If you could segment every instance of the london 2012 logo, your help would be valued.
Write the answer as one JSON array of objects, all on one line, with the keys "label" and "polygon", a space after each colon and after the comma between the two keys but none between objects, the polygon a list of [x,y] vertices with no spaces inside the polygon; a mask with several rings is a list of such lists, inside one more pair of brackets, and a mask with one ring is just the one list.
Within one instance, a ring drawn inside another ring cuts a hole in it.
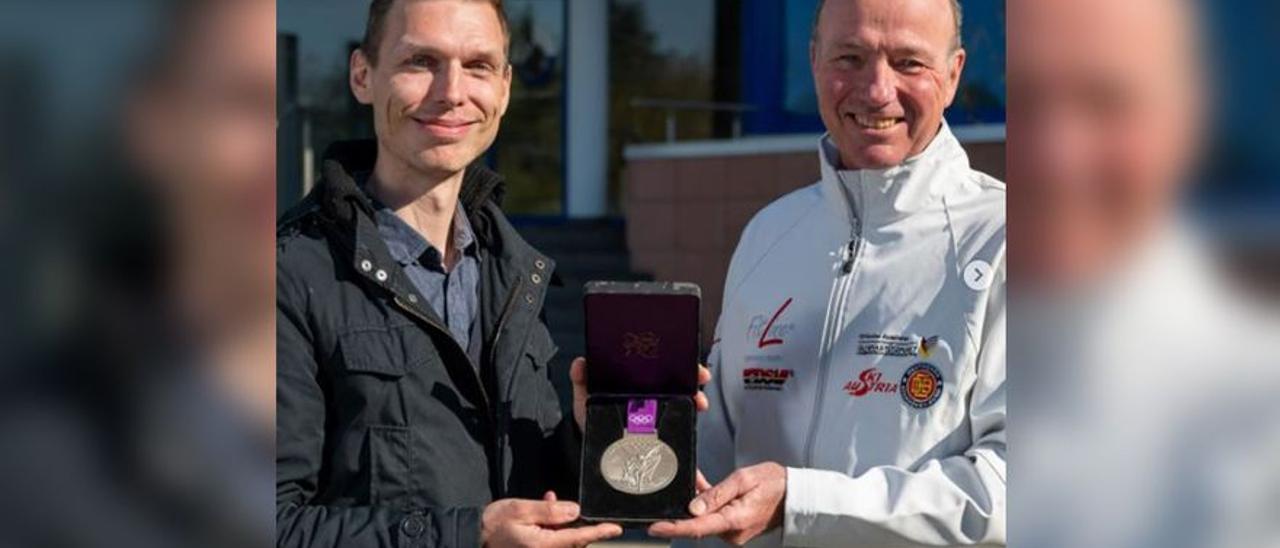
[{"label": "london 2012 logo", "polygon": [[636,356],[647,359],[657,359],[660,342],[659,336],[653,332],[647,331],[646,332],[636,333],[630,332],[624,333],[622,345],[625,357]]},{"label": "london 2012 logo", "polygon": [[899,384],[900,395],[905,403],[914,408],[921,409],[930,407],[939,400],[943,389],[943,379],[939,370],[931,364],[924,362],[919,362],[908,368],[904,373]]}]

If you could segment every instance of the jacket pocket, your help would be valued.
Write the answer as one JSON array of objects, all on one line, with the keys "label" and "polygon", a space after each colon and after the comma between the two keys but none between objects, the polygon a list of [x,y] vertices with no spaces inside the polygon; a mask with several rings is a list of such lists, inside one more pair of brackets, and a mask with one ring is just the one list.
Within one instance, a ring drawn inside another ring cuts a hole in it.
[{"label": "jacket pocket", "polygon": [[378,425],[368,427],[368,441],[370,480],[369,490],[373,504],[387,504],[405,500],[414,492],[413,479],[413,471],[412,432],[408,427]]},{"label": "jacket pocket", "polygon": [[340,364],[347,372],[372,374],[393,379],[404,376],[407,370],[405,355],[400,333],[396,330],[378,327],[350,331],[339,336]]},{"label": "jacket pocket", "polygon": [[348,424],[389,425],[408,425],[405,405],[406,377],[410,366],[404,346],[404,335],[400,330],[377,327],[350,331],[339,336],[339,351],[334,378],[334,391],[341,422]]}]

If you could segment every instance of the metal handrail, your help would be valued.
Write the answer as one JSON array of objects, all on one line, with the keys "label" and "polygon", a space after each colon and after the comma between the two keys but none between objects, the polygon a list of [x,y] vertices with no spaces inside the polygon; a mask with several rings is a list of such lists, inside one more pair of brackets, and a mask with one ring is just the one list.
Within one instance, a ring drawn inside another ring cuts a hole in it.
[{"label": "metal handrail", "polygon": [[666,142],[672,142],[676,141],[677,125],[676,115],[678,111],[694,111],[727,112],[733,113],[732,124],[732,138],[741,137],[742,133],[741,117],[743,113],[757,110],[756,106],[750,104],[696,100],[655,98],[646,98],[642,97],[630,99],[629,105],[634,108],[644,108],[659,109],[665,111],[665,132]]}]

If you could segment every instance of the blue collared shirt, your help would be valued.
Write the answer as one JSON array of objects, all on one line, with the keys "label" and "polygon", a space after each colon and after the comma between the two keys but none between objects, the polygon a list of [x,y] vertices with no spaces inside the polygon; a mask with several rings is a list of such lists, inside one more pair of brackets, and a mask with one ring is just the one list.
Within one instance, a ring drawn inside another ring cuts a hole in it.
[{"label": "blue collared shirt", "polygon": [[410,280],[427,301],[435,313],[445,322],[455,339],[464,351],[471,353],[471,331],[478,314],[479,302],[478,286],[479,274],[478,250],[473,230],[461,204],[456,207],[451,229],[452,244],[460,253],[459,259],[451,270],[445,270],[443,253],[432,245],[393,211],[375,199],[375,219],[379,232],[391,255],[402,267]]}]

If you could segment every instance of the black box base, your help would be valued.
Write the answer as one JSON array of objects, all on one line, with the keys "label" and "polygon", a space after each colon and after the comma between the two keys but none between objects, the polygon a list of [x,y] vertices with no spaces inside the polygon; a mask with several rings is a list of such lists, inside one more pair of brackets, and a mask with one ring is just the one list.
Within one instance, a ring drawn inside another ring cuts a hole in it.
[{"label": "black box base", "polygon": [[[588,397],[586,425],[583,443],[580,501],[582,518],[587,521],[600,522],[607,521],[638,525],[657,521],[689,518],[687,507],[695,495],[696,445],[696,414],[692,399],[687,396],[640,396],[595,395]],[[656,492],[645,495],[628,494],[615,489],[606,482],[600,469],[601,457],[610,445],[623,437],[627,416],[627,402],[634,398],[656,399],[658,403],[657,434],[659,439],[671,447],[679,460],[679,468],[671,484]]]}]

